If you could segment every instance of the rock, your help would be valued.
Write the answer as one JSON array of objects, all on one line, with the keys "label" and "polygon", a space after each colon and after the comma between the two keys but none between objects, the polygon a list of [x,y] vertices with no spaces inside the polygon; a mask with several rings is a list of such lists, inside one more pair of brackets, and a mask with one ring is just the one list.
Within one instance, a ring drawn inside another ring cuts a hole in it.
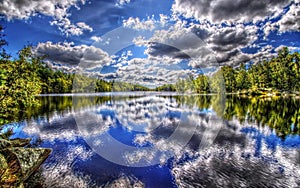
[{"label": "rock", "polygon": [[30,139],[16,139],[10,140],[0,139],[0,187],[23,187],[23,182],[27,180],[31,174],[33,174],[47,158],[51,154],[51,149],[41,148],[22,148],[30,143]]}]

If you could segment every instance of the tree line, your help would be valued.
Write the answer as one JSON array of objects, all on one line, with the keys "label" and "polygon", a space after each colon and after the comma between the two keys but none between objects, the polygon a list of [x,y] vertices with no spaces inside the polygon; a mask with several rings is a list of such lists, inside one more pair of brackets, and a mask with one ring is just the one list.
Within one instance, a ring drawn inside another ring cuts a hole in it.
[{"label": "tree line", "polygon": [[296,98],[292,97],[285,98],[279,97],[273,98],[272,100],[268,100],[268,98],[257,97],[251,97],[235,95],[228,95],[224,96],[225,100],[224,100],[218,95],[200,95],[196,96],[187,95],[183,96],[177,96],[176,100],[179,104],[183,104],[192,108],[196,106],[200,111],[212,108],[215,113],[220,117],[226,120],[230,121],[236,118],[242,126],[246,122],[256,124],[263,127],[267,126],[274,130],[278,136],[283,138],[289,135],[300,135],[300,100]]},{"label": "tree line", "polygon": [[[248,94],[255,93],[259,93],[264,91],[291,92],[300,92],[300,55],[298,52],[290,53],[288,47],[284,47],[278,51],[278,55],[267,62],[266,60],[256,64],[242,64],[237,68],[230,66],[224,66],[214,75],[222,75],[224,83],[226,92],[231,93],[235,93],[239,92]],[[208,93],[212,92],[214,82],[216,82],[216,79],[204,75],[200,75],[193,81],[195,90],[198,93]]]},{"label": "tree line", "polygon": [[191,76],[185,79],[180,79],[174,84],[166,84],[158,87],[154,90],[161,91],[170,91],[185,92],[189,91],[193,93],[219,93],[223,92],[230,93],[240,93],[250,95],[260,95],[270,93],[280,94],[282,92],[300,92],[300,56],[299,52],[291,53],[287,47],[284,47],[279,50],[277,56],[268,61],[266,60],[255,64],[251,63],[246,64],[242,63],[239,67],[234,67],[227,65],[222,67],[212,75],[199,74],[195,79]]}]

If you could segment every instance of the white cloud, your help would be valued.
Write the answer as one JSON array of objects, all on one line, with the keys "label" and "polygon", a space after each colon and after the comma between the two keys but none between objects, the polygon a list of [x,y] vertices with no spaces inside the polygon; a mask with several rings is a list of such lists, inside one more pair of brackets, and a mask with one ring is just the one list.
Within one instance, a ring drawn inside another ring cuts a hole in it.
[{"label": "white cloud", "polygon": [[67,11],[72,7],[79,9],[78,3],[85,4],[86,0],[65,0],[67,1],[53,0],[26,1],[10,0],[3,0],[0,9],[0,14],[3,14],[8,20],[19,19],[27,19],[32,16],[36,16],[36,15],[40,14],[52,17],[53,19],[49,24],[58,26],[59,30],[66,35],[82,35],[84,31],[93,31],[93,29],[85,23],[79,22],[75,24],[71,22],[69,18],[71,14]]},{"label": "white cloud", "polygon": [[38,55],[47,55],[46,60],[47,62],[52,64],[52,66],[58,65],[57,69],[58,68],[62,68],[69,67],[72,71],[74,67],[79,67],[85,69],[91,69],[101,67],[106,64],[112,61],[110,57],[107,53],[100,49],[93,46],[89,46],[83,45],[76,46],[72,43],[57,43],[55,44],[49,41],[44,43],[39,43],[33,51]]},{"label": "white cloud", "polygon": [[[135,38],[133,42],[138,45],[145,45],[148,49],[144,52],[151,57],[159,56],[164,57],[162,56],[167,56],[175,58],[197,58],[202,55],[205,49],[206,45],[203,40],[200,39],[197,35],[193,33],[193,27],[185,28],[185,23],[178,21],[176,24],[166,29],[156,30],[151,38],[147,39],[140,37]],[[204,52],[209,53],[209,49]]]},{"label": "white cloud", "polygon": [[282,16],[282,18],[278,21],[279,29],[280,32],[293,31],[300,31],[300,4],[294,4],[292,5],[291,5],[288,12]]},{"label": "white cloud", "polygon": [[130,83],[137,84],[145,85],[149,87],[155,87],[159,85],[168,84],[177,82],[179,78],[187,78],[189,74],[194,74],[194,70],[183,70],[178,64],[180,60],[172,58],[166,57],[162,58],[158,58],[152,57],[154,58],[135,58],[125,62],[128,63],[125,65],[121,63],[118,69],[115,74],[116,80]]},{"label": "white cloud", "polygon": [[158,15],[160,16],[160,24],[161,22],[162,26],[165,26],[168,21],[169,18],[167,18],[169,17],[163,14]]},{"label": "white cloud", "polygon": [[101,42],[102,40],[102,38],[97,36],[92,36],[90,39],[96,42]]},{"label": "white cloud", "polygon": [[229,23],[236,22],[255,22],[259,20],[263,20],[267,17],[282,11],[283,8],[288,5],[292,1],[288,0],[270,0],[256,1],[242,0],[238,1],[234,0],[226,0],[228,1],[220,0],[200,0],[202,1],[194,0],[176,0],[172,7],[173,12],[181,14],[186,17],[190,18],[193,17],[199,20],[208,20],[214,23],[218,23],[225,22]]},{"label": "white cloud", "polygon": [[242,52],[240,49],[236,49],[233,51],[226,53],[224,53],[217,55],[217,59],[221,62],[222,65],[229,65],[234,67],[238,66],[242,63],[246,63],[250,61],[254,63],[258,63],[263,61],[264,60],[269,60],[277,55],[275,54],[277,53],[273,53],[274,47],[270,45],[267,45],[263,47],[255,53],[254,54],[250,54]]},{"label": "white cloud", "polygon": [[251,44],[256,40],[257,40],[257,32],[258,28],[255,26],[245,26],[241,24],[238,24],[232,27],[213,27],[209,30],[213,31],[211,35],[206,41],[212,49],[218,52],[221,51],[231,51],[235,49],[239,49],[247,46]]},{"label": "white cloud", "polygon": [[239,65],[239,64],[248,62],[251,59],[250,54],[243,53],[241,50],[237,49],[234,50],[226,53],[224,53],[218,54],[217,57],[218,61],[222,64],[220,65],[229,65],[234,67]]},{"label": "white cloud", "polygon": [[118,0],[116,4],[118,6],[120,6],[130,3],[130,0]]},{"label": "white cloud", "polygon": [[276,48],[275,49],[276,53],[277,52],[284,47],[288,47],[289,51],[293,51],[291,52],[296,51],[300,51],[300,47],[289,46],[283,45],[281,45]]},{"label": "white cloud", "polygon": [[[160,21],[153,20],[155,24],[154,33],[150,39],[143,37],[137,37],[132,41],[139,46],[143,45],[147,47],[145,54],[151,57],[168,57],[184,59],[191,59],[189,65],[194,68],[204,67],[208,65],[217,65],[217,62],[223,65],[231,65],[235,66],[248,61],[252,58],[263,58],[264,54],[266,59],[274,54],[267,55],[265,49],[261,49],[256,55],[244,53],[241,49],[253,46],[259,37],[258,32],[261,26],[265,34],[263,39],[266,39],[270,32],[278,27],[281,31],[295,30],[299,29],[298,18],[299,20],[299,4],[293,4],[285,16],[283,8],[292,2],[288,0],[280,1],[248,1],[244,0],[240,1],[224,1],[220,0],[206,1],[200,1],[190,0],[186,1],[180,0],[175,0],[173,7],[174,14],[169,18],[164,15],[160,15]],[[142,30],[153,30],[145,25],[145,21],[141,21],[137,18],[131,18],[123,22],[125,26]],[[279,17],[278,16],[283,15],[276,27],[270,20],[266,24],[258,26],[254,24],[244,24],[244,22],[256,22],[260,20],[269,20]],[[187,17],[194,17],[200,21],[200,24],[190,23],[182,20],[176,13],[180,13]],[[162,28],[171,18],[176,23],[168,28]],[[218,23],[226,21],[223,25]],[[195,39],[196,35],[200,39]]]},{"label": "white cloud", "polygon": [[[255,42],[258,38],[258,32],[260,28],[258,26],[252,25],[237,24],[225,25],[212,24],[206,21],[199,24],[192,23],[192,25],[175,17],[176,23],[168,28],[162,29],[154,30],[153,35],[149,38],[142,37],[142,36],[134,38],[133,42],[140,47],[142,45],[147,47],[145,52],[149,57],[149,59],[164,59],[165,62],[172,62],[166,59],[175,59],[180,60],[185,59],[189,60],[188,65],[193,68],[197,68],[216,67],[224,65],[239,66],[240,63],[246,63],[250,61],[257,63],[263,60],[268,60],[276,55],[273,52],[274,48],[270,45],[265,46],[261,48],[257,53],[252,54],[244,52],[241,49],[254,46]],[[272,23],[268,26],[272,27]]]},{"label": "white cloud", "polygon": [[83,22],[78,22],[76,25],[81,28],[81,29],[90,31],[91,33],[93,30],[94,29],[90,27],[90,26]]},{"label": "white cloud", "polygon": [[269,21],[263,26],[263,30],[265,35],[264,38],[264,39],[268,39],[267,38],[272,31],[275,32],[283,33],[286,32],[299,32],[300,30],[300,6],[299,2],[293,4],[289,7],[287,12],[281,14],[277,16],[278,21],[273,22]]},{"label": "white cloud", "polygon": [[92,28],[83,22],[79,22],[75,24],[77,25],[71,23],[71,21],[67,18],[63,18],[63,19],[51,21],[50,24],[58,26],[59,30],[64,34],[67,36],[73,35],[74,36],[78,36],[83,34],[86,30],[91,32],[92,30],[93,32],[93,28]]},{"label": "white cloud", "polygon": [[132,41],[137,45],[143,45],[147,47],[146,54],[151,57],[162,57],[166,56],[179,59],[190,59],[189,65],[194,68],[214,67],[219,66],[218,62],[225,64],[236,64],[250,60],[246,54],[241,53],[240,49],[252,45],[257,39],[257,34],[258,28],[255,26],[239,24],[228,26],[213,25],[207,22],[199,24],[187,24],[187,22],[177,20],[176,23],[167,29],[155,30],[153,36],[149,39],[142,37],[137,37]]},{"label": "white cloud", "polygon": [[55,0],[47,1],[49,0],[31,1],[26,1],[8,0],[4,0],[0,3],[2,4],[0,10],[1,13],[6,16],[8,20],[11,20],[15,18],[20,19],[27,19],[31,16],[34,16],[38,14],[43,14],[49,16],[60,18],[61,18],[67,15],[67,9],[71,7],[72,6],[76,6],[77,2],[77,0],[69,0],[63,1]]},{"label": "white cloud", "polygon": [[274,24],[269,21],[264,25],[263,32],[264,30],[264,39],[266,40],[268,36],[269,36],[272,31],[276,30],[275,25],[276,24]]},{"label": "white cloud", "polygon": [[148,30],[152,31],[155,27],[155,20],[152,18],[148,17],[147,20],[140,20],[137,16],[136,18],[130,17],[126,20],[123,20],[123,26],[126,27],[132,28],[138,30]]}]

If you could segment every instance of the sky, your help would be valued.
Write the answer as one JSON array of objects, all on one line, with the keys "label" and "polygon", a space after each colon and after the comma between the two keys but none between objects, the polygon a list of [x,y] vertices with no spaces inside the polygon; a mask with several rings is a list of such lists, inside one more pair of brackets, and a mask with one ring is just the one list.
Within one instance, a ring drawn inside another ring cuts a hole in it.
[{"label": "sky", "polygon": [[288,46],[291,52],[300,51],[300,0],[263,0],[259,1],[243,0],[141,0],[90,0],[38,0],[0,0],[0,24],[5,27],[4,32],[8,45],[4,49],[16,59],[18,51],[28,44],[33,45],[33,52],[37,55],[47,55],[45,61],[52,69],[75,73],[81,71],[108,80],[117,80],[140,84],[150,87],[176,82],[179,78],[183,78],[191,75],[195,76],[202,73],[209,74],[224,65],[238,66],[242,63],[256,63],[262,60],[267,60],[275,56],[277,51],[283,46]]}]

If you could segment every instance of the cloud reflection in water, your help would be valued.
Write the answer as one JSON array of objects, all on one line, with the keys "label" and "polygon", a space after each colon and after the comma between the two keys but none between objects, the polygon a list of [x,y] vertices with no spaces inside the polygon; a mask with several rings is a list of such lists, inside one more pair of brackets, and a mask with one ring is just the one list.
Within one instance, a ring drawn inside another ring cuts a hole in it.
[{"label": "cloud reflection in water", "polygon": [[[299,186],[300,168],[300,156],[299,145],[292,149],[288,143],[280,144],[280,140],[272,139],[273,131],[266,127],[260,128],[254,123],[246,122],[242,124],[237,119],[227,122],[216,115],[212,109],[201,111],[197,108],[182,104],[175,98],[146,96],[148,97],[130,98],[111,101],[93,105],[61,114],[57,113],[44,119],[38,123],[36,119],[27,122],[22,131],[28,136],[40,138],[45,146],[52,147],[54,151],[49,160],[44,166],[43,175],[46,179],[45,186],[63,182],[66,187],[72,184],[81,187],[88,187],[93,185],[94,172],[81,174],[76,170],[78,161],[94,163],[96,153],[82,140],[88,138],[92,143],[93,149],[105,146],[113,152],[115,146],[110,144],[112,139],[122,144],[139,149],[132,152],[116,148],[121,151],[122,155],[115,155],[115,157],[126,161],[128,165],[151,164],[154,160],[160,167],[168,166],[171,170],[179,187],[200,186],[219,186],[223,185],[232,186],[265,186],[269,185],[278,186]],[[110,174],[121,174],[115,169],[107,169],[110,167],[104,165],[106,174],[100,184],[104,184],[113,177],[118,178],[118,175],[111,176]],[[179,139],[186,135],[192,135],[188,143]],[[76,125],[79,116],[83,122],[79,128]],[[169,139],[177,129],[177,136],[173,139]],[[146,121],[141,121],[143,116]],[[152,116],[156,121],[151,121]],[[170,166],[170,156],[172,162]]]}]

